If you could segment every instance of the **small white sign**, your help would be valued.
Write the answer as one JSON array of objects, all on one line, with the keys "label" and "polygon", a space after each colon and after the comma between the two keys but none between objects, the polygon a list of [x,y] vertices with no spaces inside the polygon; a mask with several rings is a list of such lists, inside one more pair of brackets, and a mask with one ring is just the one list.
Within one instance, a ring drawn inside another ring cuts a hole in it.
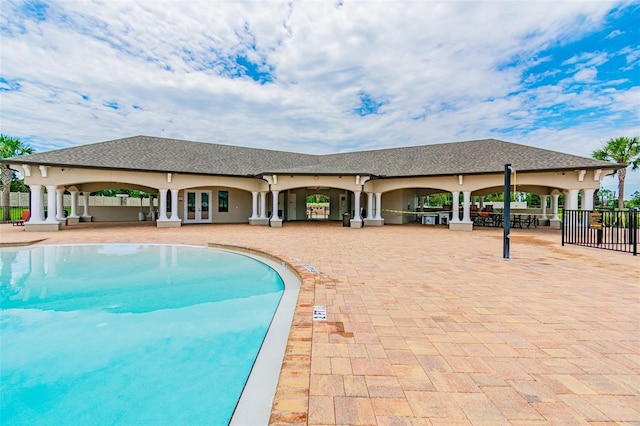
[{"label": "small white sign", "polygon": [[319,274],[319,273],[312,265],[304,263],[303,266],[312,273],[315,274]]},{"label": "small white sign", "polygon": [[313,320],[316,321],[322,320],[326,320],[326,306],[318,305],[314,306],[313,313]]}]

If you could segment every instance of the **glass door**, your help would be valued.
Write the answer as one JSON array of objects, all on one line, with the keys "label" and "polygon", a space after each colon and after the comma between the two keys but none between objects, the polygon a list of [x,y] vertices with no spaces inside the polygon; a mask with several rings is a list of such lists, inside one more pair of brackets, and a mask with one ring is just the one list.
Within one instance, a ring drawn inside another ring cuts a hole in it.
[{"label": "glass door", "polygon": [[186,196],[184,222],[187,223],[211,223],[211,205],[210,201],[211,197],[211,191],[201,191],[193,190],[191,191],[185,191]]},{"label": "glass door", "polygon": [[211,208],[210,197],[210,192],[204,191],[200,193],[200,218],[199,218],[201,222],[210,222],[210,212]]}]

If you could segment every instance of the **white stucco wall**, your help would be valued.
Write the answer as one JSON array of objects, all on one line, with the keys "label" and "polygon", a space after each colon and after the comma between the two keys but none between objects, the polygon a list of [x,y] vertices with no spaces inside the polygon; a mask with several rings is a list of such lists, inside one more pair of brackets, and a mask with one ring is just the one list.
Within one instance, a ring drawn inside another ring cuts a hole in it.
[{"label": "white stucco wall", "polygon": [[[211,188],[212,192],[212,223],[248,223],[250,217],[252,213],[252,196],[250,192],[227,188]],[[218,195],[219,191],[228,191],[228,212],[218,212]]]},{"label": "white stucco wall", "polygon": [[382,198],[382,214],[385,224],[402,224],[415,221],[415,215],[399,213],[396,212],[404,212],[413,211],[415,196],[415,191],[411,190],[395,190],[388,193],[385,193]]}]

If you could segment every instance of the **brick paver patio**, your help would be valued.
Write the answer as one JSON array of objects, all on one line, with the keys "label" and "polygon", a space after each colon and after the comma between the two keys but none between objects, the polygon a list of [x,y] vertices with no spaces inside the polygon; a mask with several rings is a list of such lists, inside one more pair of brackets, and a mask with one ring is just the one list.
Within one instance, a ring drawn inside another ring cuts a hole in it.
[{"label": "brick paver patio", "polygon": [[[640,424],[640,258],[627,254],[573,246],[560,246],[560,232],[546,229],[512,231],[511,260],[502,260],[502,229],[480,229],[473,232],[456,232],[433,226],[410,225],[355,229],[344,228],[335,223],[287,223],[280,229],[242,225],[193,225],[175,229],[158,229],[148,224],[84,224],[55,233],[26,233],[23,228],[0,224],[0,244],[44,240],[38,244],[100,242],[149,242],[232,245],[267,252],[293,265],[301,274],[303,283],[270,421],[275,424],[456,424],[520,425],[551,424]],[[328,321],[312,321],[313,305],[326,305]],[[301,265],[309,264],[321,273],[315,276]]]}]

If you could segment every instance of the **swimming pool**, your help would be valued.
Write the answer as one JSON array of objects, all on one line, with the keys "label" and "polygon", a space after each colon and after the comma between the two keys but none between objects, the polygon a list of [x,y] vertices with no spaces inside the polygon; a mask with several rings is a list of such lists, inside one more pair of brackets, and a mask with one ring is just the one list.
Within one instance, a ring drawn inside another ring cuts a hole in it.
[{"label": "swimming pool", "polygon": [[[269,265],[245,255],[193,246],[165,245],[99,245],[40,246],[18,249],[1,249],[1,302],[0,334],[3,396],[0,409],[3,424],[77,424],[228,424],[284,293],[283,271],[276,271],[278,264]],[[285,352],[281,342],[279,352]]]}]

